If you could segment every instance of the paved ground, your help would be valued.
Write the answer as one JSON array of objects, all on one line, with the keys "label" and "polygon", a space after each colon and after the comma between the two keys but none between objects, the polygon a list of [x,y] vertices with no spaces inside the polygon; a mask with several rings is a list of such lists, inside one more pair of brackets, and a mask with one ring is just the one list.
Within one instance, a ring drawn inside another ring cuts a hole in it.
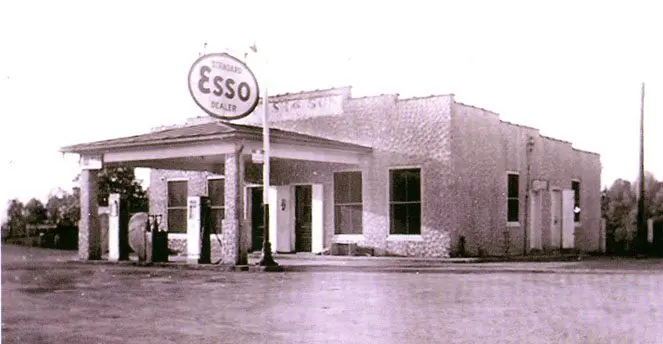
[{"label": "paved ground", "polygon": [[2,245],[2,343],[429,343],[663,343],[663,264],[659,261],[601,260],[571,263],[549,263],[546,269],[539,268],[540,263],[518,263],[519,268],[503,263],[471,268],[476,264],[441,264],[417,268],[413,262],[396,273],[368,269],[271,273],[225,272],[207,269],[152,268],[106,264],[84,264],[68,262],[75,254],[67,252]]}]

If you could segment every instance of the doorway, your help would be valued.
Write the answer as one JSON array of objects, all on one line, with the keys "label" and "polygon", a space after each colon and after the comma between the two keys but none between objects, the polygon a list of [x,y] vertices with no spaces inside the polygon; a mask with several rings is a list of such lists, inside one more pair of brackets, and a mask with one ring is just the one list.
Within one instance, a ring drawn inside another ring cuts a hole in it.
[{"label": "doorway", "polygon": [[551,227],[550,231],[551,235],[550,239],[551,247],[555,249],[561,249],[562,233],[562,201],[561,190],[557,189],[551,190]]},{"label": "doorway", "polygon": [[312,252],[312,185],[295,185],[295,252]]},{"label": "doorway", "polygon": [[251,239],[252,245],[252,251],[261,251],[262,249],[264,234],[264,230],[263,187],[250,187],[251,203],[251,221],[252,235]]},{"label": "doorway", "polygon": [[532,191],[530,194],[530,212],[529,233],[530,249],[535,250],[541,250],[542,248],[541,214],[542,208],[541,191]]}]

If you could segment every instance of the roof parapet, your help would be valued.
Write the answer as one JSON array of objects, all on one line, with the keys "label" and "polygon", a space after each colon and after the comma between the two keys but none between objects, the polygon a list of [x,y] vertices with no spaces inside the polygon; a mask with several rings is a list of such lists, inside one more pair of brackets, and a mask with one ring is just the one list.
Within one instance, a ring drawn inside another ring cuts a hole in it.
[{"label": "roof parapet", "polygon": [[[346,86],[342,87],[336,87],[325,89],[318,89],[307,91],[303,91],[292,93],[286,93],[274,95],[270,95],[269,98],[270,100],[279,101],[314,98],[329,96],[336,96],[341,95],[345,99],[350,99],[352,86]],[[259,98],[259,103],[263,103],[262,102],[263,97]]]}]

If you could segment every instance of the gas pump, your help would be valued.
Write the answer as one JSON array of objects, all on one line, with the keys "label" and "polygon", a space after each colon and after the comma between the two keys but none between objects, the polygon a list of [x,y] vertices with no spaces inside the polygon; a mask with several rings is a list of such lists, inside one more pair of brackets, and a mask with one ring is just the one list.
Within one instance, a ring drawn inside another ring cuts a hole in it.
[{"label": "gas pump", "polygon": [[211,233],[211,222],[210,201],[208,197],[202,196],[188,196],[187,233],[187,261],[191,264],[207,264],[211,263],[211,243],[210,239]]},{"label": "gas pump", "polygon": [[127,199],[116,193],[114,193],[109,195],[108,201],[110,210],[108,220],[108,238],[109,260],[113,261],[124,260],[129,260],[129,254],[130,250],[129,241],[129,203]]},{"label": "gas pump", "polygon": [[149,232],[146,233],[149,237],[151,233],[151,251],[148,247],[150,245],[146,245],[146,249],[151,252],[151,262],[168,262],[168,245],[167,232],[160,229],[160,225],[162,220],[162,215],[158,214],[156,215],[148,215],[148,219],[146,225]]}]

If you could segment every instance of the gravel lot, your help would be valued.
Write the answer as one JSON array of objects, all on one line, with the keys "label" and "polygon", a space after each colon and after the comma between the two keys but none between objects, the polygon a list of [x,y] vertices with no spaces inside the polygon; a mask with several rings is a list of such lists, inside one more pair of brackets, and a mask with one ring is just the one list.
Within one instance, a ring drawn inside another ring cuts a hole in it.
[{"label": "gravel lot", "polygon": [[623,263],[607,262],[612,273],[581,273],[568,268],[568,273],[524,273],[520,272],[458,273],[443,271],[436,273],[358,271],[261,273],[139,267],[103,264],[88,264],[65,262],[76,253],[2,245],[2,343],[545,343],[663,343],[663,271],[652,268],[650,263],[614,272]]}]

